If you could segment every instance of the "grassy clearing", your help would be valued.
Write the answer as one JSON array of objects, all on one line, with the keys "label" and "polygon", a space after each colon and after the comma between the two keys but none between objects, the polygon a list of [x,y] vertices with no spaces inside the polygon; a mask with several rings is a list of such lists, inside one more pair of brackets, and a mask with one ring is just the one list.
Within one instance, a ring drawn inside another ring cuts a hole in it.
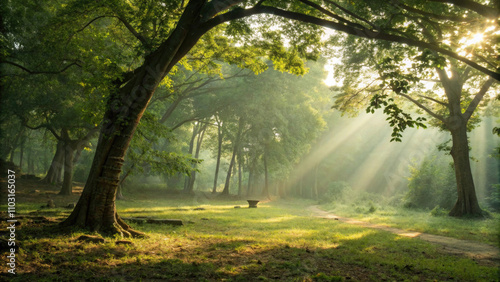
[{"label": "grassy clearing", "polygon": [[491,213],[491,218],[478,220],[479,219],[463,219],[450,217],[443,211],[435,211],[433,216],[433,212],[425,210],[416,210],[386,205],[379,205],[366,201],[367,202],[347,203],[349,204],[337,202],[321,205],[322,209],[333,213],[339,216],[352,218],[371,223],[402,229],[452,237],[459,239],[470,240],[486,243],[498,246],[499,242],[500,226],[500,214],[496,213]]},{"label": "grassy clearing", "polygon": [[[84,280],[101,281],[156,280],[179,281],[244,281],[273,280],[294,281],[391,280],[424,281],[428,280],[493,281],[498,278],[497,266],[480,265],[469,259],[444,254],[435,246],[422,241],[398,236],[387,232],[364,228],[331,220],[310,217],[306,207],[315,203],[310,201],[278,201],[259,204],[258,209],[248,209],[245,201],[211,200],[201,195],[190,198],[169,196],[160,192],[146,195],[144,191],[118,203],[118,210],[121,215],[127,217],[147,216],[157,218],[182,219],[186,225],[178,227],[149,224],[131,224],[137,229],[148,233],[149,238],[132,240],[133,245],[115,245],[116,238],[106,238],[106,243],[100,244],[76,242],[76,238],[84,233],[79,230],[56,232],[52,225],[27,224],[20,227],[18,237],[22,241],[18,257],[18,273],[12,281],[79,281]],[[18,201],[23,213],[33,212],[39,209],[40,204],[33,201],[23,203],[22,198]],[[70,211],[60,208],[42,210],[46,216],[58,217],[67,215]],[[1,264],[0,272],[6,274],[6,264]],[[193,210],[201,206],[205,210]],[[65,198],[57,198],[63,203]]]}]

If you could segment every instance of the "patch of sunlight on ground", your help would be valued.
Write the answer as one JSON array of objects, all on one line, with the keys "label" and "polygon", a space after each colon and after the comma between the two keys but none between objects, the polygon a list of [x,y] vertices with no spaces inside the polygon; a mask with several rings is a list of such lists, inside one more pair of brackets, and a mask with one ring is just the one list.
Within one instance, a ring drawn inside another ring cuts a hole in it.
[{"label": "patch of sunlight on ground", "polygon": [[372,230],[365,230],[360,232],[359,232],[347,235],[348,236],[344,236],[340,239],[345,240],[358,240],[366,236],[371,235],[376,233],[376,231]]},{"label": "patch of sunlight on ground", "polygon": [[264,219],[255,220],[255,222],[262,223],[281,223],[283,222],[292,220],[298,218],[298,216],[283,216],[281,217],[275,217]]}]

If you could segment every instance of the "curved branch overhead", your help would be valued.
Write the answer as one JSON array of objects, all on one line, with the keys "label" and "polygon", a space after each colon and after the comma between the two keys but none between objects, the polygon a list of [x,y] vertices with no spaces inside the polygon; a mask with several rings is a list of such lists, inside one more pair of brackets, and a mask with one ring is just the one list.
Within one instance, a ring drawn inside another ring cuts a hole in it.
[{"label": "curved branch overhead", "polygon": [[[264,14],[273,15],[288,19],[316,25],[336,30],[351,35],[363,38],[381,40],[404,44],[415,47],[432,50],[460,61],[485,74],[499,81],[500,81],[500,71],[488,69],[473,60],[463,56],[449,49],[440,46],[436,44],[408,36],[404,36],[400,33],[396,34],[390,33],[381,29],[374,29],[375,24],[351,13],[349,15],[362,21],[369,24],[371,27],[364,27],[358,23],[352,22],[317,4],[307,0],[301,0],[299,1],[315,9],[327,17],[335,20],[325,19],[303,13],[286,10],[279,8],[260,4],[250,8],[244,9],[235,9],[230,11],[213,17],[202,24],[202,33],[222,23],[249,17],[253,15]],[[458,6],[475,11],[487,8],[483,5],[473,5],[467,1],[450,1],[453,2],[460,2],[460,5],[456,4]],[[484,11],[479,15],[491,15]],[[331,1],[327,1],[337,6],[339,5]],[[421,11],[418,15],[422,15]]]}]

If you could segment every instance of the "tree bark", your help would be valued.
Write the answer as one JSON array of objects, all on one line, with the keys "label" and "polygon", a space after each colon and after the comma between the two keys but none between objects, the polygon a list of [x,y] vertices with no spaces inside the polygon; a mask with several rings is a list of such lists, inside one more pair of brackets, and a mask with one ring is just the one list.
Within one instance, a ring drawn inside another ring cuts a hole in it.
[{"label": "tree bark", "polygon": [[491,85],[492,81],[487,81],[480,91],[469,105],[466,111],[462,114],[462,93],[465,80],[454,65],[450,65],[452,74],[450,77],[443,69],[436,69],[448,100],[448,105],[449,117],[443,120],[445,126],[450,132],[452,136],[452,146],[451,153],[453,159],[457,188],[457,200],[449,215],[457,217],[468,216],[483,216],[483,212],[479,206],[476,194],[470,163],[468,138],[467,137],[467,125],[473,111],[488,89]]},{"label": "tree bark", "polygon": [[465,122],[462,125],[455,129],[451,130],[452,138],[452,147],[451,154],[453,158],[457,189],[457,200],[449,215],[457,217],[468,216],[483,216],[483,212],[480,207],[477,198],[470,164],[469,147],[467,136],[467,128]]},{"label": "tree bark", "polygon": [[73,147],[70,140],[70,142],[65,144],[64,149],[64,174],[62,187],[59,193],[59,195],[71,195],[72,193],[72,188],[73,166],[73,162],[75,149]]},{"label": "tree bark", "polygon": [[56,151],[48,171],[45,177],[42,181],[44,182],[53,184],[59,181],[62,172],[64,159],[64,142],[59,140],[56,147]]}]

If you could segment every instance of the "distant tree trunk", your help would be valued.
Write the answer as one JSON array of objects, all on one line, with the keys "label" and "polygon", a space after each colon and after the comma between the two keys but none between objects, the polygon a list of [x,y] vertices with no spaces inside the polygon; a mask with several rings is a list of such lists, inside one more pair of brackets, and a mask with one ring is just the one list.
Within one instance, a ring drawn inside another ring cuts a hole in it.
[{"label": "distant tree trunk", "polygon": [[[206,133],[207,124],[205,124],[200,130],[197,141],[195,153],[195,158],[198,160],[201,147],[204,137],[205,131]],[[194,189],[194,185],[196,178],[196,172],[197,171],[193,170],[190,177],[188,191],[186,192],[191,193]],[[197,164],[194,164],[193,168],[195,169],[197,168]]]},{"label": "distant tree trunk", "polygon": [[21,143],[20,147],[20,151],[19,168],[20,169],[19,173],[22,173],[23,169],[24,150],[25,141],[24,139]]},{"label": "distant tree trunk", "polygon": [[177,107],[184,98],[185,97],[180,96],[179,95],[169,107],[165,113],[160,120],[160,123],[165,123],[172,114]]},{"label": "distant tree trunk", "polygon": [[43,182],[50,183],[57,183],[59,180],[62,173],[64,158],[64,142],[59,140],[56,147],[56,151],[51,163],[49,170],[43,180]]},{"label": "distant tree trunk", "polygon": [[117,191],[116,200],[120,200],[124,199],[124,197],[122,193],[122,184],[120,184],[117,189]]},{"label": "distant tree trunk", "polygon": [[229,190],[230,184],[231,174],[235,161],[236,154],[239,146],[239,141],[243,126],[243,120],[241,117],[239,120],[238,130],[237,134],[235,138],[235,142],[233,146],[233,150],[231,159],[228,171],[224,188],[222,192],[222,194],[227,195],[229,195]]},{"label": "distant tree trunk", "polygon": [[227,174],[224,188],[222,192],[223,195],[229,195],[230,182],[233,168],[234,165],[236,152],[233,150],[232,156],[230,162]]},{"label": "distant tree trunk", "polygon": [[14,162],[15,150],[16,149],[12,149],[10,153],[9,160],[9,162],[13,163]]},{"label": "distant tree trunk", "polygon": [[312,197],[314,200],[318,200],[318,178],[319,162],[315,167],[314,184],[312,192]]},{"label": "distant tree trunk", "polygon": [[267,155],[267,149],[263,156],[264,172],[264,188],[262,192],[262,196],[265,197],[270,198],[269,191],[268,178],[268,174]]},{"label": "distant tree trunk", "polygon": [[216,166],[214,180],[214,185],[212,191],[212,193],[216,193],[218,179],[220,164],[222,149],[222,145],[223,137],[222,130],[221,121],[217,119],[218,135],[218,148]]},{"label": "distant tree trunk", "polygon": [[73,171],[73,167],[74,161],[73,163],[75,149],[74,148],[71,143],[73,143],[70,141],[64,145],[64,175],[62,187],[59,193],[59,195],[71,195],[72,193],[72,183]]},{"label": "distant tree trunk", "polygon": [[253,163],[250,167],[249,172],[247,184],[247,191],[246,196],[250,196],[251,195],[253,191],[252,187],[253,183],[252,184],[254,171]]},{"label": "distant tree trunk", "polygon": [[27,161],[28,165],[28,174],[30,174],[34,175],[35,173],[34,160],[33,153],[33,149],[31,148],[29,148],[28,151]]},{"label": "distant tree trunk", "polygon": [[[193,127],[193,131],[191,139],[189,144],[188,155],[189,153],[192,157],[193,155],[194,146],[196,138],[196,137],[200,128],[200,124],[198,123],[196,123]],[[183,192],[185,193],[189,193],[193,191],[190,189],[191,176],[186,176],[185,179],[184,183],[184,187]]]},{"label": "distant tree trunk", "polygon": [[241,150],[240,150],[237,156],[238,168],[238,196],[241,196],[242,194],[242,163]]}]

